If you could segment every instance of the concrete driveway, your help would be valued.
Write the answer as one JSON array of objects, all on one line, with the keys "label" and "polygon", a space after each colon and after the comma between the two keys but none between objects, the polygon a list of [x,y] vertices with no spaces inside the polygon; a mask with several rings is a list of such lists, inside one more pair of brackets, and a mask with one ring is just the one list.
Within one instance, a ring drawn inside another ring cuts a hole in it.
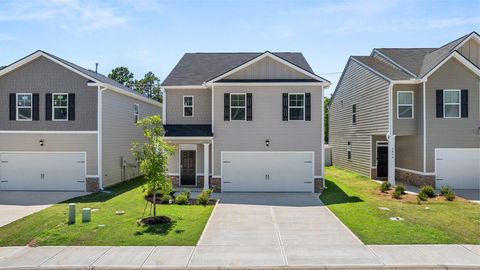
[{"label": "concrete driveway", "polygon": [[0,191],[0,227],[19,219],[44,209],[56,203],[72,198],[88,194],[84,192],[42,192],[6,191]]},{"label": "concrete driveway", "polygon": [[221,200],[210,219],[190,261],[190,266],[282,266],[335,265],[347,265],[352,264],[376,265],[381,263],[358,238],[339,221],[322,203],[318,198],[318,194],[248,193],[229,193],[225,194],[213,194]]}]

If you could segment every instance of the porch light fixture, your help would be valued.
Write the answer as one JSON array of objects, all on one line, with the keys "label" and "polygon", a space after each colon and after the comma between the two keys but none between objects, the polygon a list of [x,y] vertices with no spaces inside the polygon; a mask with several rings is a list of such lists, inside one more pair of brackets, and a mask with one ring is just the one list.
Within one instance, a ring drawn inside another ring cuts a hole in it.
[{"label": "porch light fixture", "polygon": [[40,146],[42,146],[43,148],[44,144],[44,139],[40,139],[39,142]]},{"label": "porch light fixture", "polygon": [[269,147],[270,141],[268,138],[265,142],[267,147]]}]

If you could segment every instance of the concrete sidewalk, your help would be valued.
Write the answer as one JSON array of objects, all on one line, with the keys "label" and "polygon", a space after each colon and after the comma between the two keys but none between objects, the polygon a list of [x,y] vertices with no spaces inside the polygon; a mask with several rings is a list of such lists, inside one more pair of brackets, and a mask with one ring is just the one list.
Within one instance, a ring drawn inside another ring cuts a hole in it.
[{"label": "concrete sidewalk", "polygon": [[[256,269],[260,268],[265,269],[285,268],[300,269],[304,268],[319,269],[415,269],[423,268],[432,269],[480,269],[480,246],[464,245],[401,245],[383,246],[377,245],[367,246],[370,253],[377,258],[378,263],[366,265],[361,260],[357,266],[354,261],[350,261],[346,264],[339,261],[335,263],[328,263],[329,259],[324,255],[329,253],[330,259],[335,258],[347,252],[355,256],[355,250],[345,250],[340,246],[332,245],[328,247],[323,247],[310,254],[315,257],[325,257],[325,264],[320,261],[314,265],[309,264],[303,265],[292,265],[280,262],[269,265],[257,266],[246,266],[239,264],[233,264],[227,267],[215,266],[200,266],[192,264],[191,259],[196,250],[194,246],[174,247],[161,246],[157,247],[40,247],[36,248],[26,247],[0,247],[0,269],[36,268],[41,269],[140,269],[200,269]],[[253,260],[262,259],[268,261],[271,254],[262,250],[256,250],[256,255],[246,254],[238,250],[237,256],[240,261],[244,260],[246,255]],[[212,252],[218,251],[213,248]]]}]

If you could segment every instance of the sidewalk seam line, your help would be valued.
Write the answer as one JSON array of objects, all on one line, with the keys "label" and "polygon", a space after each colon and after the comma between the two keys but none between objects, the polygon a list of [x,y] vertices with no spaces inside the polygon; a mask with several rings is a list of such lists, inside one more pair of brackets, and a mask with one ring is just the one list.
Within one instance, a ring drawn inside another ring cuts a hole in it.
[{"label": "sidewalk seam line", "polygon": [[480,257],[480,255],[471,250],[467,247],[466,248],[465,244],[463,244],[459,245],[468,251],[476,256]]},{"label": "sidewalk seam line", "polygon": [[109,246],[105,252],[104,252],[96,259],[88,266],[90,267],[94,267],[93,265],[101,258],[110,250],[114,247],[113,246]]},{"label": "sidewalk seam line", "polygon": [[159,246],[153,246],[153,247],[150,251],[148,255],[146,257],[142,264],[141,264],[139,268],[143,268],[144,265],[151,255],[158,247]]},{"label": "sidewalk seam line", "polygon": [[378,261],[384,265],[386,265],[377,255],[373,249],[368,245],[363,245],[369,250]]},{"label": "sidewalk seam line", "polygon": [[286,256],[286,251],[285,253],[283,242],[281,238],[280,232],[278,226],[273,208],[273,206],[270,206],[270,210],[272,219],[274,224],[275,231],[278,239],[282,257],[285,266],[288,266],[288,260]]},{"label": "sidewalk seam line", "polygon": [[[61,252],[67,248],[67,246],[63,246],[65,247],[50,257],[46,259],[37,265],[35,268],[37,268],[42,267],[40,266],[49,260],[56,256]],[[40,248],[42,248],[41,246]]]},{"label": "sidewalk seam line", "polygon": [[189,261],[188,259],[186,266],[184,267],[189,268],[190,266],[190,264],[194,254],[197,248],[197,244],[196,247],[195,245],[189,257]]}]

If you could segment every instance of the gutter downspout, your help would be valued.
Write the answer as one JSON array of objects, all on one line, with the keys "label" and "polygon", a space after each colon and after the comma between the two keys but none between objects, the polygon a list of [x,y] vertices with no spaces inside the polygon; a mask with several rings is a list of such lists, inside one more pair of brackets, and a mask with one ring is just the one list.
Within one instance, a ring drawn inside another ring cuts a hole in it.
[{"label": "gutter downspout", "polygon": [[102,190],[104,189],[103,182],[103,159],[102,161],[103,156],[102,152],[103,146],[102,142],[103,140],[103,130],[102,119],[103,115],[102,106],[103,103],[102,98],[103,94],[102,96],[103,91],[107,90],[107,87],[100,85],[98,85],[97,100],[97,131],[98,129],[97,138],[97,160],[98,168],[97,168],[99,179],[99,189]]},{"label": "gutter downspout", "polygon": [[328,189],[327,188],[325,184],[325,119],[324,96],[324,86],[321,86],[321,106],[322,112],[321,127],[322,125],[321,134],[321,153],[322,155],[321,168],[323,184],[322,184],[324,189]]}]

